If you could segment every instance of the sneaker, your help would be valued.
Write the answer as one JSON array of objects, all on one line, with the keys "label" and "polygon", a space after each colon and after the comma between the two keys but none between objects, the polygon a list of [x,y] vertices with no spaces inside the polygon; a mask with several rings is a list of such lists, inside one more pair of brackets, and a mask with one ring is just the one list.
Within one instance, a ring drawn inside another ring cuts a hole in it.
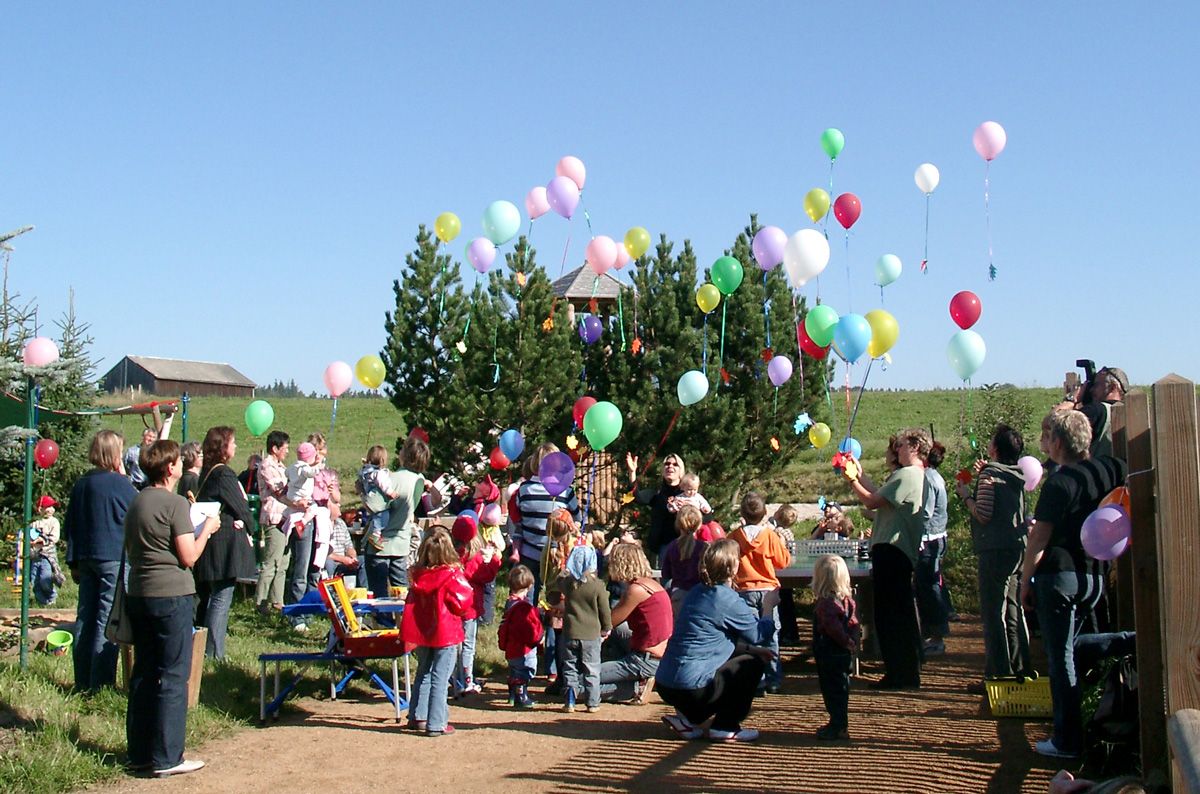
[{"label": "sneaker", "polygon": [[298,633],[306,633],[308,629],[306,624],[302,622],[293,625],[293,630]]},{"label": "sneaker", "polygon": [[924,644],[924,652],[926,656],[937,656],[944,655],[946,652],[944,640],[939,639],[933,639]]},{"label": "sneaker", "polygon": [[161,778],[193,772],[205,767],[205,762],[200,760],[193,759],[191,760],[185,760],[173,767],[161,770],[154,770],[153,776]]},{"label": "sneaker", "polygon": [[736,731],[729,731],[710,728],[707,733],[707,737],[712,741],[727,742],[752,742],[757,740],[760,735],[759,731],[755,729],[749,729],[743,728]]},{"label": "sneaker", "polygon": [[662,721],[676,733],[681,738],[688,740],[698,739],[704,735],[704,729],[693,725],[684,717],[678,713],[673,715],[666,715],[662,717]]},{"label": "sneaker", "polygon": [[575,709],[575,705],[572,703],[567,703],[563,705],[562,711],[566,713],[574,713]]},{"label": "sneaker", "polygon": [[586,713],[596,713],[600,711],[600,705],[589,705],[585,709]]},{"label": "sneaker", "polygon": [[405,725],[406,729],[422,732],[427,731],[427,721],[421,720],[414,720],[410,719]]},{"label": "sneaker", "polygon": [[479,694],[483,692],[483,688],[478,681],[470,681],[459,692],[458,697],[462,697],[466,695],[475,694]]},{"label": "sneaker", "polygon": [[454,734],[456,730],[452,725],[447,724],[442,730],[426,730],[426,736],[434,738]]},{"label": "sneaker", "polygon": [[828,724],[816,730],[816,739],[824,741],[848,741],[850,738],[847,728],[836,728]]},{"label": "sneaker", "polygon": [[1037,741],[1034,748],[1037,753],[1044,756],[1058,758],[1077,758],[1080,754],[1077,752],[1069,752],[1058,749],[1051,738],[1045,740]]}]

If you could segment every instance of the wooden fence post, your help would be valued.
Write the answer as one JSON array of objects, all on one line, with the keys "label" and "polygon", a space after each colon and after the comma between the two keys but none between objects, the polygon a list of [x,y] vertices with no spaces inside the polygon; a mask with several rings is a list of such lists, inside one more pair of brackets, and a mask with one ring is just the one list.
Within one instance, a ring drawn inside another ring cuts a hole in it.
[{"label": "wooden fence post", "polygon": [[[1113,592],[1114,610],[1110,608],[1110,616],[1114,618],[1117,629],[1121,631],[1134,631],[1133,579],[1132,574],[1132,555],[1123,553],[1117,560],[1114,571],[1116,586]],[[1114,456],[1128,462],[1128,456],[1126,426],[1126,406],[1122,403],[1117,403],[1112,406],[1110,420],[1111,424]]]},{"label": "wooden fence post", "polygon": [[1136,643],[1139,685],[1139,733],[1143,773],[1147,779],[1165,781],[1168,773],[1162,630],[1160,614],[1158,551],[1155,516],[1155,497],[1151,431],[1149,421],[1149,400],[1145,392],[1130,392],[1125,399],[1126,429],[1126,448],[1129,471],[1134,473],[1129,479],[1133,536],[1129,552],[1132,580],[1128,591],[1132,596],[1135,615]]},{"label": "wooden fence post", "polygon": [[[1158,492],[1157,511],[1161,585],[1160,589],[1163,636],[1166,707],[1168,716],[1180,710],[1200,707],[1200,585],[1200,534],[1197,530],[1197,520],[1200,516],[1200,435],[1197,424],[1197,401],[1194,383],[1173,373],[1158,381],[1153,387],[1154,399],[1155,465]],[[1178,773],[1174,778],[1175,791],[1182,791],[1183,781]]]}]

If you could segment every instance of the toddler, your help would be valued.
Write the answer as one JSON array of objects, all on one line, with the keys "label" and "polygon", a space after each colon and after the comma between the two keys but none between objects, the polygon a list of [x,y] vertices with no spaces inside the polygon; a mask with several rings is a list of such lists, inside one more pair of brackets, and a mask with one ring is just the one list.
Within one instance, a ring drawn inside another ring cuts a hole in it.
[{"label": "toddler", "polygon": [[812,587],[815,599],[813,626],[813,651],[818,670],[819,682],[825,707],[830,717],[829,722],[815,733],[822,740],[848,740],[848,702],[852,656],[858,649],[861,638],[861,628],[857,615],[857,608],[851,594],[850,577],[845,561],[839,555],[822,555],[815,563]]},{"label": "toddler", "polygon": [[44,494],[38,501],[39,518],[31,523],[31,576],[34,586],[34,595],[41,606],[48,606],[56,602],[57,590],[65,581],[57,556],[56,545],[60,538],[61,532],[60,522],[55,516],[57,502],[54,498]]},{"label": "toddler", "polygon": [[528,685],[535,674],[537,663],[536,649],[544,634],[544,630],[538,609],[529,600],[529,593],[534,583],[533,573],[525,565],[515,565],[509,573],[508,582],[510,593],[498,631],[498,643],[508,663],[509,671],[508,687],[510,700],[516,708],[532,708],[535,704],[528,694]]},{"label": "toddler", "polygon": [[669,589],[673,612],[677,615],[681,604],[691,588],[700,582],[700,562],[708,543],[697,538],[697,532],[701,526],[702,517],[698,509],[690,505],[686,505],[677,512],[675,524],[679,536],[667,545],[663,555],[661,574],[662,581],[669,583]]},{"label": "toddler", "polygon": [[551,598],[561,598],[564,610],[564,623],[562,635],[562,648],[559,655],[564,682],[564,711],[572,713],[575,709],[577,695],[586,695],[586,712],[593,713],[600,709],[601,642],[611,631],[611,612],[608,593],[603,581],[596,576],[597,556],[595,548],[589,544],[574,546],[566,562],[566,568],[551,587]]},{"label": "toddler", "polygon": [[457,698],[482,692],[482,686],[472,677],[479,617],[483,609],[485,585],[493,582],[500,568],[500,557],[492,547],[483,545],[478,533],[475,519],[469,514],[464,513],[456,518],[451,530],[452,537],[462,566],[464,576],[472,589],[472,601],[463,617],[464,638],[460,647],[458,666],[451,680]]},{"label": "toddler", "polygon": [[355,483],[356,492],[362,497],[364,509],[366,513],[364,523],[366,527],[364,542],[377,552],[383,549],[382,532],[390,517],[389,504],[395,497],[387,468],[387,451],[382,445],[373,445],[368,451]]},{"label": "toddler", "polygon": [[694,473],[686,473],[680,480],[681,493],[677,496],[669,497],[667,506],[670,512],[678,512],[684,505],[690,505],[699,509],[704,516],[712,513],[712,508],[705,498],[698,491],[700,484],[699,476]]},{"label": "toddler", "polygon": [[752,491],[743,498],[741,505],[742,525],[728,536],[737,542],[741,556],[733,584],[740,596],[757,611],[765,624],[769,620],[773,630],[766,636],[760,638],[760,644],[767,646],[776,654],[766,672],[762,689],[773,694],[779,692],[782,684],[782,670],[778,656],[780,623],[779,618],[780,584],[775,570],[791,565],[791,555],[784,544],[769,526],[763,524],[766,517],[766,506],[762,496]]},{"label": "toddler", "polygon": [[[300,536],[309,522],[316,519],[318,523],[318,534],[328,536],[330,531],[330,517],[328,508],[318,506],[313,503],[313,496],[316,475],[323,468],[323,464],[317,461],[316,447],[312,443],[304,442],[297,447],[297,461],[286,468],[288,484],[286,497],[292,504],[302,500],[308,502],[308,507],[303,511],[288,506],[284,516],[285,534],[295,533]],[[320,527],[323,520],[325,527]]]},{"label": "toddler", "polygon": [[[502,558],[506,547],[506,541],[502,528],[505,519],[501,506],[497,503],[483,504],[479,512],[479,534],[485,548],[491,548],[498,558]],[[479,617],[481,625],[490,626],[494,622],[496,581],[493,579],[483,586],[483,607]]]},{"label": "toddler", "polygon": [[[799,632],[794,600],[794,592],[792,587],[782,587],[780,591],[780,642],[790,645],[799,645]],[[796,552],[796,539],[792,527],[798,519],[798,510],[792,504],[781,504],[772,519],[774,531],[793,557]]]}]

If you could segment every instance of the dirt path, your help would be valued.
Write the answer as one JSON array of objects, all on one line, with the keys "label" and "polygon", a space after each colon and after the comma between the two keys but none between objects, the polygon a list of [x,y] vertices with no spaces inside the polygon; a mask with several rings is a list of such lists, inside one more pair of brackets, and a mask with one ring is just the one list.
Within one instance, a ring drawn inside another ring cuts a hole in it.
[{"label": "dirt path", "polygon": [[[658,701],[649,706],[605,706],[598,714],[565,714],[550,706],[519,713],[504,705],[504,690],[493,686],[468,706],[451,705],[451,719],[459,733],[435,740],[399,730],[391,706],[374,693],[336,701],[305,699],[279,722],[188,751],[210,765],[200,772],[164,781],[123,779],[116,788],[124,792],[337,792],[354,789],[429,792],[449,785],[465,791],[581,791],[642,789],[719,792],[747,791],[829,792],[866,791],[1043,792],[1057,765],[1032,753],[1032,741],[1045,736],[1049,723],[991,719],[981,697],[964,691],[980,670],[982,647],[978,623],[958,623],[947,643],[949,653],[926,666],[922,691],[880,694],[867,689],[864,678],[851,683],[851,745],[831,745],[814,740],[812,733],[826,721],[812,664],[795,659],[788,667],[784,694],[758,700],[748,723],[764,733],[756,745],[737,746],[678,741],[658,720],[669,709]],[[864,664],[863,675],[875,679],[878,665]]]}]

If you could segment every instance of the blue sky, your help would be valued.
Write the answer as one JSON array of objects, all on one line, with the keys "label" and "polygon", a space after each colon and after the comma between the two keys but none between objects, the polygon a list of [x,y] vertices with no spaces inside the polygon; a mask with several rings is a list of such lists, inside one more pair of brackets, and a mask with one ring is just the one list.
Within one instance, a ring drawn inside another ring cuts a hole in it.
[{"label": "blue sky", "polygon": [[[872,264],[883,252],[899,254],[906,269],[883,300],[901,324],[892,367],[871,376],[874,387],[956,386],[944,350],[953,331],[947,300],[961,288],[980,295],[988,356],[975,381],[1054,385],[1079,356],[1122,367],[1140,384],[1174,371],[1200,379],[1190,311],[1196,297],[1197,109],[1197,4],[859,4],[756,4],[548,3],[444,5],[269,3],[11,5],[0,55],[0,231],[33,223],[38,229],[16,241],[9,287],[38,301],[45,320],[59,315],[73,286],[78,314],[91,323],[101,373],[127,353],[231,362],[260,383],[280,378],[318,389],[325,364],[378,351],[392,286],[419,225],[450,209],[463,219],[463,246],[490,200],[521,202],[528,188],[549,181],[558,157],[574,153],[589,166],[585,200],[596,232],[619,238],[634,224],[693,243],[704,265],[718,258],[753,212],[790,233],[809,225],[801,207],[805,192],[828,182],[829,166],[817,142],[824,127],[839,126],[848,141],[835,169],[835,193],[853,191],[864,205],[849,245],[850,289],[840,228],[820,291],[825,302],[862,313],[881,304]],[[982,161],[971,146],[972,130],[987,118],[1005,125],[1009,146],[992,165],[991,218],[999,279],[988,283]],[[572,261],[582,261],[587,227],[549,214],[534,226],[533,243],[554,275],[569,231]],[[919,274],[925,205],[911,174],[928,160],[943,174],[932,204],[929,275]]]}]

